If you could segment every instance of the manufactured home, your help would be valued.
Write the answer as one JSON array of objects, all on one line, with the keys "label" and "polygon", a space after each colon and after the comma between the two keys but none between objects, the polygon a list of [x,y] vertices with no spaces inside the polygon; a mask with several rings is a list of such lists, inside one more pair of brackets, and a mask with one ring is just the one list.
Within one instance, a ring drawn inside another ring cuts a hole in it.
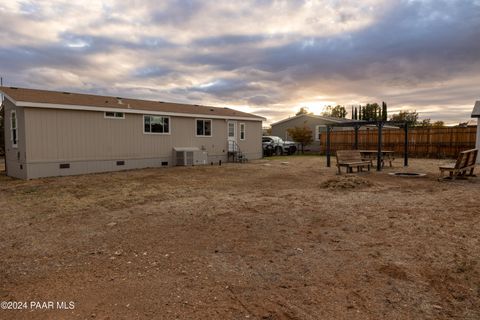
[{"label": "manufactured home", "polygon": [[[476,142],[476,148],[480,150],[480,101],[476,101],[474,108],[472,112],[472,116],[473,118],[477,118],[477,123]],[[480,157],[477,158],[477,163],[479,163],[480,165]]]},{"label": "manufactured home", "polygon": [[262,157],[262,117],[228,108],[223,108],[106,96],[29,89],[10,87],[0,87],[0,92],[4,95],[5,129],[5,165],[8,176],[24,179],[114,171],[138,168],[219,163],[239,159],[257,159]]},{"label": "manufactured home", "polygon": [[[301,127],[305,126],[309,127],[313,134],[313,143],[307,147],[312,151],[318,152],[322,149],[321,142],[322,134],[326,134],[326,126],[329,125],[336,124],[349,121],[345,119],[309,114],[302,114],[296,116],[287,118],[272,124],[271,127],[271,135],[280,137],[285,140],[292,140],[288,133],[288,129],[296,127]],[[351,128],[340,128],[337,130],[351,130]]]}]

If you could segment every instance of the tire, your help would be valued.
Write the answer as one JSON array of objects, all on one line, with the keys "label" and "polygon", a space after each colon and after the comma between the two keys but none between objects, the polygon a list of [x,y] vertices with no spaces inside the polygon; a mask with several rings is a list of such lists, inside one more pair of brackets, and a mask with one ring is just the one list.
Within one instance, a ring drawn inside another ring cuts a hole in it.
[{"label": "tire", "polygon": [[268,145],[264,146],[263,150],[264,156],[269,157],[273,155],[273,147],[271,145]]},{"label": "tire", "polygon": [[282,155],[283,153],[282,148],[280,147],[276,147],[275,150],[275,155],[278,156]]},{"label": "tire", "polygon": [[288,150],[288,154],[290,155],[294,154],[297,150],[297,147],[295,146],[290,146]]}]

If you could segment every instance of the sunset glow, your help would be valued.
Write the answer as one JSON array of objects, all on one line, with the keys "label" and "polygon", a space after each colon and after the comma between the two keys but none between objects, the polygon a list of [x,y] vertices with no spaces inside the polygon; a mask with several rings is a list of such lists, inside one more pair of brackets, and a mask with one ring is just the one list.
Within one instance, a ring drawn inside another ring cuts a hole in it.
[{"label": "sunset glow", "polygon": [[188,103],[232,107],[262,115],[271,123],[291,115],[303,106],[318,114],[329,104],[349,105],[386,101],[390,111],[416,109],[422,117],[453,123],[468,120],[475,99],[480,98],[480,41],[480,3],[476,1],[406,1],[369,0],[365,1],[161,1],[72,1],[54,0],[46,2],[5,0],[0,3],[0,73],[6,85],[23,87],[115,95]]}]

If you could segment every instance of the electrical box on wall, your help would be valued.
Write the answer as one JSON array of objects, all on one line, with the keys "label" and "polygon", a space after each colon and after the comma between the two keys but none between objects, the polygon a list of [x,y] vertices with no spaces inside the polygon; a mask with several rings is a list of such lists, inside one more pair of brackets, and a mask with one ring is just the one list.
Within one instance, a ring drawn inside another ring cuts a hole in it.
[{"label": "electrical box on wall", "polygon": [[194,154],[194,165],[206,165],[208,160],[208,155],[206,151],[195,151]]}]

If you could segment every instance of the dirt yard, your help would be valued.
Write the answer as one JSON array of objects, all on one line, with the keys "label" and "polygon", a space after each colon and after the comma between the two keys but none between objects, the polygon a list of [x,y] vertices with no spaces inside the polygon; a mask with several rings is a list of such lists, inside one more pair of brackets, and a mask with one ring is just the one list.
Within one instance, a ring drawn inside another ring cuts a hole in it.
[{"label": "dirt yard", "polygon": [[[480,319],[480,178],[445,182],[436,182],[439,161],[412,159],[409,170],[429,173],[426,178],[407,179],[389,176],[386,172],[336,176],[334,168],[326,168],[324,157],[287,157],[238,165],[138,170],[125,172],[23,181],[0,176],[0,251],[1,300],[22,302],[73,301],[74,310],[45,310],[29,307],[25,310],[0,310],[0,319]],[[404,170],[397,159],[396,170]]]}]

